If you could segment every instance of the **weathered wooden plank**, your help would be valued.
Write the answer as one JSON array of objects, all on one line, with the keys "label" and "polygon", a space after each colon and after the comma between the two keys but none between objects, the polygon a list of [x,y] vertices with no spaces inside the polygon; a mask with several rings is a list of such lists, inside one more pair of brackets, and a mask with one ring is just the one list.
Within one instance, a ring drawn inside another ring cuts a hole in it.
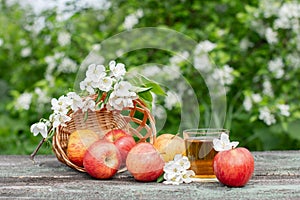
[{"label": "weathered wooden plank", "polygon": [[58,162],[54,156],[37,156],[34,164],[28,157],[22,156],[0,156],[0,198],[24,199],[22,198],[38,199],[145,199],[229,199],[300,199],[300,151],[274,151],[272,152],[254,152],[255,162],[255,170],[254,175],[250,181],[245,187],[239,188],[229,188],[217,182],[209,183],[200,183],[182,184],[178,186],[166,185],[153,182],[151,183],[144,183],[136,182],[128,172],[119,174],[110,180],[96,180],[91,178],[86,174],[75,171]]}]

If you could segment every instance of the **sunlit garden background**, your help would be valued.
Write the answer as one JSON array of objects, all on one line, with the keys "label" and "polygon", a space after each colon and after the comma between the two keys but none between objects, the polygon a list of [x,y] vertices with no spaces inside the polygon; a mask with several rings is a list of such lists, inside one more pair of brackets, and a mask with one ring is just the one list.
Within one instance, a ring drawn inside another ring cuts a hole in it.
[{"label": "sunlit garden background", "polygon": [[[117,61],[125,63],[128,69],[148,64],[141,69],[144,76],[152,76],[178,83],[176,92],[166,89],[166,97],[156,99],[157,108],[153,114],[158,122],[164,121],[159,133],[177,133],[181,117],[181,108],[185,101],[185,94],[191,90],[180,84],[174,72],[178,72],[191,86],[198,99],[200,116],[199,127],[207,127],[211,118],[210,113],[211,101],[205,82],[199,74],[195,74],[195,69],[203,70],[213,65],[218,67],[210,68],[212,77],[217,81],[222,79],[226,89],[226,119],[223,126],[230,129],[230,138],[240,141],[240,145],[253,150],[267,150],[300,149],[300,2],[287,0],[239,1],[235,0],[205,1],[181,0],[167,1],[149,0],[141,1],[135,0],[69,1],[65,4],[54,1],[46,1],[39,6],[31,7],[23,2],[22,5],[11,0],[0,0],[0,150],[0,154],[31,154],[42,136],[34,137],[30,130],[30,125],[42,117],[48,117],[51,112],[51,98],[56,98],[73,89],[79,67],[92,49],[101,48],[100,43],[104,40],[121,32],[143,27],[157,27],[175,30],[198,42],[193,54],[183,51],[180,56],[158,49],[143,49],[123,54],[122,48],[116,49]],[[51,146],[44,145],[39,153],[51,153]],[[103,63],[107,65],[109,61],[103,56]],[[186,62],[187,58],[194,62]]]}]

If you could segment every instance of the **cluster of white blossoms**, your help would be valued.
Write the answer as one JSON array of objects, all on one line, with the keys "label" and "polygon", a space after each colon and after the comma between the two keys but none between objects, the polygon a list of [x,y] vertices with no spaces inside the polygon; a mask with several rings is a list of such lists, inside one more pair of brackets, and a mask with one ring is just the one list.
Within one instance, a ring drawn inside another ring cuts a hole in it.
[{"label": "cluster of white blossoms", "polygon": [[269,71],[273,73],[275,77],[275,78],[279,79],[283,77],[284,73],[284,69],[283,71],[284,64],[281,58],[276,58],[274,59],[269,61],[268,66]]},{"label": "cluster of white blossoms", "polygon": [[127,16],[124,21],[123,26],[126,30],[131,30],[135,25],[139,23],[139,19],[143,17],[144,14],[142,9],[138,9],[136,12]]},{"label": "cluster of white blossoms", "polygon": [[24,109],[25,110],[29,110],[33,95],[31,93],[25,92],[19,96],[15,104],[15,108],[18,110],[20,110]]},{"label": "cluster of white blossoms", "polygon": [[269,126],[276,123],[275,113],[279,113],[281,116],[288,117],[290,116],[290,106],[286,104],[278,104],[276,105],[276,109],[272,108],[271,109],[268,107],[264,105],[262,106],[259,103],[263,101],[263,99],[261,95],[257,93],[254,93],[250,95],[249,94],[245,96],[245,98],[243,102],[244,109],[249,113],[254,105],[259,107],[260,105],[261,107],[259,109],[259,114],[258,119],[262,120],[265,124]]},{"label": "cluster of white blossoms", "polygon": [[121,110],[125,107],[133,107],[133,100],[138,98],[137,94],[133,90],[131,83],[123,80],[124,76],[126,72],[124,64],[120,63],[116,63],[114,60],[109,63],[109,69],[110,73],[107,73],[105,67],[102,65],[91,64],[88,68],[86,73],[86,77],[80,84],[80,90],[87,91],[90,95],[99,92],[106,92],[109,94],[108,105],[109,109]]},{"label": "cluster of white blossoms", "polygon": [[170,161],[166,163],[163,169],[164,171],[164,177],[165,181],[162,183],[167,184],[178,185],[182,183],[188,183],[192,182],[192,176],[195,176],[195,174],[193,170],[188,170],[190,167],[190,163],[187,157],[180,154],[176,154],[178,155],[175,155],[174,160]]},{"label": "cluster of white blossoms", "polygon": [[52,98],[51,102],[53,113],[49,116],[49,120],[43,119],[39,122],[36,123],[32,125],[30,129],[31,131],[34,135],[35,136],[40,133],[45,139],[48,135],[48,130],[50,126],[51,126],[56,129],[59,125],[64,126],[65,126],[67,122],[71,120],[71,117],[68,116],[68,113],[71,109],[75,112],[81,109],[83,113],[89,110],[95,111],[95,102],[92,98],[88,97],[84,99],[74,92],[70,92],[66,95],[61,95],[58,99],[54,98]]},{"label": "cluster of white blossoms", "polygon": [[259,111],[259,119],[264,121],[266,124],[270,126],[271,125],[275,123],[276,123],[276,121],[275,117],[271,112],[269,108],[265,106],[266,107],[262,107]]},{"label": "cluster of white blossoms", "polygon": [[257,103],[256,104],[261,102],[262,101],[262,97],[261,95],[257,93],[252,93],[254,94],[248,95],[246,96],[243,103],[244,109],[249,112],[252,109],[253,103]]},{"label": "cluster of white blossoms", "polygon": [[[139,97],[137,95],[133,90],[132,92],[133,86],[129,82],[123,81],[123,77],[126,72],[124,64],[111,61],[109,64],[109,74],[103,65],[92,64],[88,66],[88,70],[86,72],[86,77],[80,84],[80,89],[83,91],[87,91],[88,95],[96,94],[101,95],[106,91],[106,96],[108,104],[106,107],[110,109],[121,110],[125,107],[133,107],[133,100]],[[40,133],[45,139],[48,136],[49,128],[52,127],[52,130],[60,126],[65,126],[67,122],[71,120],[71,118],[68,114],[71,110],[75,112],[79,110],[84,113],[88,111],[88,110],[95,111],[97,106],[97,102],[92,98],[90,96],[83,98],[74,92],[70,92],[66,94],[68,95],[63,95],[57,99],[56,98],[52,98],[51,102],[53,113],[50,115],[49,120],[43,119],[39,122],[32,125],[30,129],[35,136]]]}]

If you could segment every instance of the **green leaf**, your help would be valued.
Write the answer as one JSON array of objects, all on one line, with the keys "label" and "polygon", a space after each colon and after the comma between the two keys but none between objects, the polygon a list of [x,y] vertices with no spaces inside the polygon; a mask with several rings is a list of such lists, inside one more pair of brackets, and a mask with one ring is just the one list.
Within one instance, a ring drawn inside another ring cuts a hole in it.
[{"label": "green leaf", "polygon": [[95,102],[98,103],[100,100],[103,94],[103,92],[99,90],[98,92],[99,92]]},{"label": "green leaf", "polygon": [[166,94],[165,92],[159,84],[143,76],[141,77],[142,79],[142,81],[146,87],[150,87],[152,88],[151,91],[156,94],[159,95],[165,96]]},{"label": "green leaf", "polygon": [[88,118],[88,111],[86,111],[84,115],[84,121],[85,123]]},{"label": "green leaf", "polygon": [[134,83],[134,85],[139,85],[143,87],[144,88],[151,88],[151,92],[152,92],[158,95],[166,96],[166,94],[164,90],[157,82],[153,81],[142,75],[138,75],[140,76],[131,79],[130,81]]},{"label": "green leaf", "polygon": [[145,88],[141,87],[137,87],[133,86],[133,91],[140,94],[141,93],[149,91],[153,88],[151,87],[147,87]]},{"label": "green leaf", "polygon": [[156,182],[159,183],[161,183],[164,179],[164,173],[158,177]]},{"label": "green leaf", "polygon": [[110,90],[107,94],[105,98],[103,103],[106,104],[107,104],[108,101],[111,93],[112,93],[112,90]]},{"label": "green leaf", "polygon": [[151,102],[152,102],[153,98],[151,92],[150,91],[146,91],[146,92],[139,93],[139,97],[146,101]]}]

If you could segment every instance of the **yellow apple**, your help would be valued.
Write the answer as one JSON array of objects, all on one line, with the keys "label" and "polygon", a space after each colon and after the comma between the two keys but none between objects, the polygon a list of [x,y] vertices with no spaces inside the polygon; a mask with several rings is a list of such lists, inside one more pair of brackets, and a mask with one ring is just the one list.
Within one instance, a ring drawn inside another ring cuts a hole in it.
[{"label": "yellow apple", "polygon": [[160,153],[166,163],[167,162],[173,160],[176,154],[184,154],[185,152],[185,147],[184,140],[180,137],[172,134],[166,133],[167,134],[163,134],[157,137],[155,141],[154,146]]},{"label": "yellow apple", "polygon": [[70,161],[76,165],[82,167],[83,165],[83,158],[86,151],[93,143],[99,140],[99,136],[94,132],[90,130],[86,129],[82,130],[79,130],[75,131],[69,136],[67,150],[67,155]]}]

